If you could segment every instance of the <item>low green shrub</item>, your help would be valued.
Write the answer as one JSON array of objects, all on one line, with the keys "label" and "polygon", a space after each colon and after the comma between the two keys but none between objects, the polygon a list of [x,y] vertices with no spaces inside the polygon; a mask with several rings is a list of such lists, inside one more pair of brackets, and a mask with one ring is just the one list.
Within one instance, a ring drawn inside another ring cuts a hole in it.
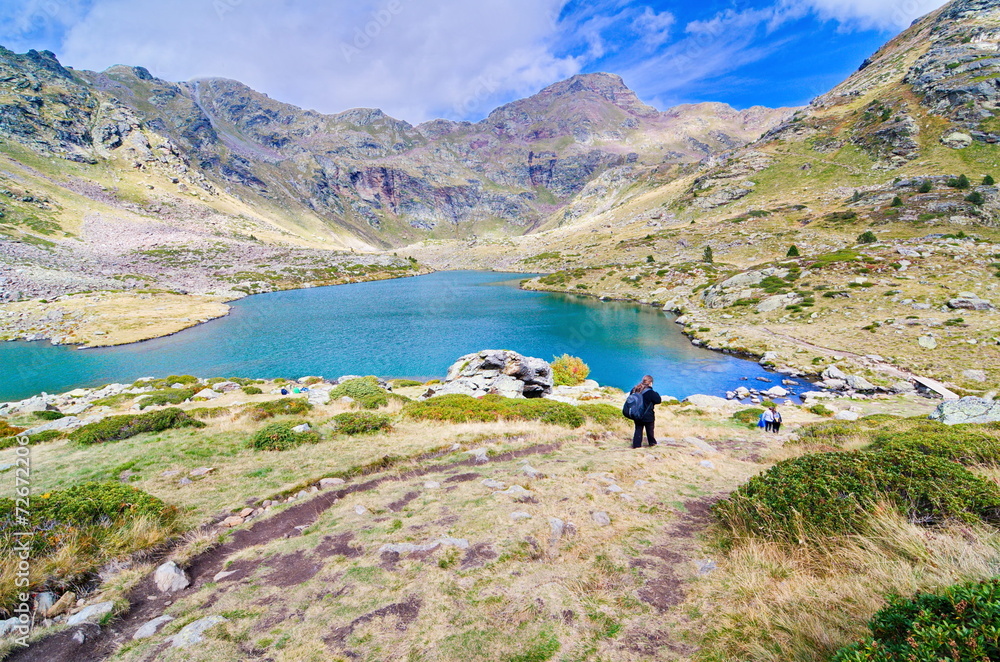
[{"label": "low green shrub", "polygon": [[756,428],[761,415],[766,411],[762,408],[748,408],[735,412],[731,418],[737,421],[752,428]]},{"label": "low green shrub", "polygon": [[394,389],[395,388],[419,387],[424,385],[424,383],[419,381],[407,379],[394,379],[390,381]]},{"label": "low green shrub", "polygon": [[199,428],[206,427],[204,423],[193,418],[178,408],[167,409],[143,414],[113,416],[81,427],[69,434],[69,439],[83,445],[88,445],[123,440],[147,432],[157,432],[169,429],[190,427]]},{"label": "low green shrub", "polygon": [[187,410],[188,415],[198,419],[212,419],[221,418],[227,416],[231,416],[233,412],[227,407],[215,407],[213,408],[199,408]]},{"label": "low green shrub", "polygon": [[554,383],[555,385],[572,386],[577,386],[587,379],[590,373],[590,368],[581,358],[565,354],[561,355],[563,356],[555,357],[551,364]]},{"label": "low green shrub", "polygon": [[[54,430],[48,430],[29,436],[27,445],[31,446],[47,442],[61,437],[63,432]],[[0,438],[0,450],[20,445],[18,441],[19,437],[16,436]]]},{"label": "low green shrub", "polygon": [[388,404],[388,392],[379,386],[377,378],[368,376],[345,381],[334,388],[330,393],[331,401],[346,396],[352,398],[359,407],[366,409],[376,409]]},{"label": "low green shrub", "polygon": [[810,538],[863,532],[867,513],[885,502],[916,523],[935,523],[950,519],[968,522],[1000,520],[1000,486],[974,474],[954,462],[904,449],[894,448],[880,451],[841,451],[808,455],[778,463],[766,472],[753,478],[730,496],[714,506],[715,514],[725,526],[738,535],[750,535],[767,539],[799,542]]},{"label": "low green shrub", "polygon": [[32,417],[45,421],[51,421],[58,420],[65,417],[65,415],[58,411],[46,410],[38,411],[32,413]]},{"label": "low green shrub", "polygon": [[306,413],[314,407],[304,399],[296,398],[282,398],[280,399],[257,403],[248,404],[244,406],[242,411],[252,420],[261,421],[281,415],[299,416]]},{"label": "low green shrub", "polygon": [[172,404],[180,404],[197,395],[193,389],[178,389],[168,388],[139,396],[138,402],[140,410],[148,407]]},{"label": "low green shrub", "polygon": [[[66,489],[35,495],[27,512],[19,511],[14,499],[0,498],[0,559],[4,572],[0,576],[0,609],[9,609],[20,592],[66,587],[78,582],[109,561],[162,542],[180,530],[176,509],[148,493],[117,482],[86,482]],[[18,553],[15,547],[23,543],[29,544],[32,563],[38,568],[51,568],[49,576],[30,575],[28,587],[16,584],[14,571]],[[30,531],[32,536],[22,537],[15,533]]]},{"label": "low green shrub", "polygon": [[[156,520],[163,524],[176,523],[177,511],[156,497],[133,487],[116,482],[85,482],[66,489],[43,494],[32,500],[26,523],[33,534],[29,543],[36,554],[45,554],[58,548],[65,537],[74,531],[87,532],[87,536],[81,536],[81,542],[89,542],[88,537],[107,538],[101,531],[135,518],[144,517]],[[9,551],[19,541],[12,532],[25,530],[19,523],[16,505],[13,499],[0,498],[0,550]]]},{"label": "low green shrub", "polygon": [[625,420],[620,408],[613,405],[602,403],[591,403],[587,404],[581,404],[577,406],[578,411],[584,415],[589,420],[601,425],[608,425]]},{"label": "low green shrub", "polygon": [[319,435],[312,431],[300,433],[294,432],[292,423],[271,423],[254,434],[247,445],[254,450],[273,451],[282,451],[297,447],[305,443],[318,443]]},{"label": "low green shrub", "polygon": [[200,380],[196,377],[191,375],[171,375],[161,379],[139,380],[132,385],[137,388],[150,387],[157,389],[168,389],[172,388],[174,384],[180,384],[186,386],[192,386],[198,384]]},{"label": "low green shrub", "polygon": [[948,459],[967,466],[982,465],[1000,466],[1000,432],[981,425],[972,425],[968,424],[949,426],[937,421],[923,420],[915,422],[904,431],[875,431],[872,436],[871,449],[905,448],[927,455]]},{"label": "low green shrub", "polygon": [[370,412],[344,412],[333,417],[338,432],[347,435],[373,434],[381,432],[388,432],[392,430],[392,419],[389,415]]},{"label": "low green shrub", "polygon": [[1000,661],[1000,578],[948,587],[942,594],[920,593],[911,598],[891,597],[888,605],[875,614],[868,624],[873,636],[842,649],[833,656],[832,662],[932,662],[958,660],[973,662]]},{"label": "low green shrub", "polygon": [[835,412],[829,408],[822,404],[816,404],[809,407],[808,410],[811,413],[818,416],[830,417],[834,416]]},{"label": "low green shrub", "polygon": [[467,395],[443,395],[419,402],[411,402],[404,406],[403,413],[413,419],[444,421],[458,423],[474,421],[489,422],[500,420],[534,420],[573,428],[580,427],[584,422],[584,416],[576,406],[551,400],[539,399],[511,399],[496,395],[488,395],[478,399]]},{"label": "low green shrub", "polygon": [[256,386],[243,386],[242,389],[243,393],[247,395],[258,395],[263,393],[262,389]]}]

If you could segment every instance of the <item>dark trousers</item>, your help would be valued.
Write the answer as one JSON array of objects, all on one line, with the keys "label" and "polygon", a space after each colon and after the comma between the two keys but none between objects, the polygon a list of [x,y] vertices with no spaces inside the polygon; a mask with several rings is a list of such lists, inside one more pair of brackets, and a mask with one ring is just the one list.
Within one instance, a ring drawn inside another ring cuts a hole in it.
[{"label": "dark trousers", "polygon": [[766,422],[765,430],[770,432],[777,433],[779,432],[781,426],[781,422]]},{"label": "dark trousers", "polygon": [[635,421],[635,431],[634,431],[632,447],[635,448],[640,448],[642,444],[643,434],[643,429],[645,431],[649,446],[653,446],[657,443],[655,439],[654,432],[655,420],[651,420],[649,421]]}]

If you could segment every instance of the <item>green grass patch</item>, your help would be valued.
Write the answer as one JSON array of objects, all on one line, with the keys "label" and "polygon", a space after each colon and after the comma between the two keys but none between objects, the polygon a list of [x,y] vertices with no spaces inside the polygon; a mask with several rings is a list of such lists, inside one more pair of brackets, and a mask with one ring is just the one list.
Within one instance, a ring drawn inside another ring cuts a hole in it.
[{"label": "green grass patch", "polygon": [[245,405],[241,411],[253,421],[261,421],[279,416],[299,416],[305,414],[313,408],[305,399],[291,398],[281,398],[281,399]]},{"label": "green grass patch", "polygon": [[332,401],[346,396],[352,398],[358,406],[364,409],[375,409],[387,405],[389,399],[387,391],[379,386],[377,378],[369,376],[345,381],[334,388],[329,394]]},{"label": "green grass patch", "polygon": [[285,422],[278,422],[269,424],[254,434],[248,442],[248,446],[254,450],[269,451],[283,451],[295,448],[305,443],[317,443],[320,439],[317,433],[310,431],[298,433],[292,430],[293,424]]}]

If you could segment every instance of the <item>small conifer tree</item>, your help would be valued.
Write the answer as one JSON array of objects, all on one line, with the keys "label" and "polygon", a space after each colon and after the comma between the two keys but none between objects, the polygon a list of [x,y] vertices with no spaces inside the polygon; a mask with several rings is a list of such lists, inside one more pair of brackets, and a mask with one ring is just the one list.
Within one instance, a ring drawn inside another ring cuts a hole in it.
[{"label": "small conifer tree", "polygon": [[901,207],[903,206],[903,202],[900,196],[896,195],[893,199],[891,203],[892,208],[893,207]]},{"label": "small conifer tree", "polygon": [[918,193],[928,193],[932,191],[933,187],[932,183],[928,180],[924,180],[918,189]]},{"label": "small conifer tree", "polygon": [[705,262],[710,264],[714,262],[713,252],[710,246],[706,245],[704,249],[703,254],[702,260]]},{"label": "small conifer tree", "polygon": [[859,236],[857,240],[859,244],[872,244],[878,241],[877,237],[872,231],[868,230],[863,233]]},{"label": "small conifer tree", "polygon": [[984,178],[982,184],[982,185],[987,186],[992,186],[996,183],[994,179],[991,175],[987,174]]},{"label": "small conifer tree", "polygon": [[789,257],[799,257],[800,253],[796,246],[792,245],[788,250],[786,256]]}]

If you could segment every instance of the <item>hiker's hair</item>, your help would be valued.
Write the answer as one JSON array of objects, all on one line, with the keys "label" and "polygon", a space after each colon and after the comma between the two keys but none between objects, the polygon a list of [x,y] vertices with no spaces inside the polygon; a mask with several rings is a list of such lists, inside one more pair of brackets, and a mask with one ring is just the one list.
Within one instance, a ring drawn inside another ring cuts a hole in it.
[{"label": "hiker's hair", "polygon": [[633,387],[631,393],[638,393],[650,388],[653,382],[653,377],[649,375],[645,375],[640,383]]}]

